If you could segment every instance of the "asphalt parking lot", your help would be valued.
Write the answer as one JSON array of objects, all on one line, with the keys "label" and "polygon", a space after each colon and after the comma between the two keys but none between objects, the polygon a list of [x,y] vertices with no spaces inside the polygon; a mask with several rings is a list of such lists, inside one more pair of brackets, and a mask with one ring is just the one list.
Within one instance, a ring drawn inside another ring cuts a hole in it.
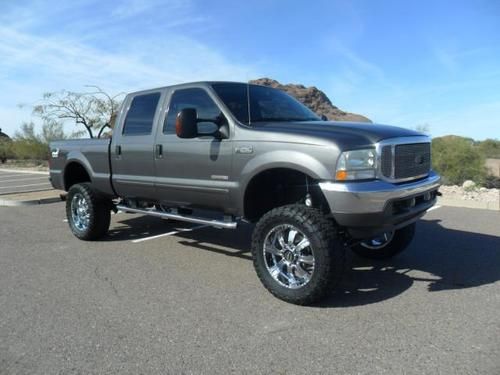
[{"label": "asphalt parking lot", "polygon": [[277,300],[261,286],[254,272],[249,252],[250,226],[233,231],[199,227],[129,214],[113,215],[110,235],[100,242],[81,242],[72,236],[65,222],[64,203],[27,207],[0,207],[0,374],[186,374],[260,373],[287,374],[500,374],[500,213],[492,211],[444,207],[429,212],[418,225],[417,238],[406,252],[391,261],[376,264],[349,255],[345,276],[340,289],[319,306],[299,307]]},{"label": "asphalt parking lot", "polygon": [[49,190],[53,189],[48,179],[48,173],[44,172],[28,172],[10,171],[5,169],[0,171],[0,195],[38,191]]}]

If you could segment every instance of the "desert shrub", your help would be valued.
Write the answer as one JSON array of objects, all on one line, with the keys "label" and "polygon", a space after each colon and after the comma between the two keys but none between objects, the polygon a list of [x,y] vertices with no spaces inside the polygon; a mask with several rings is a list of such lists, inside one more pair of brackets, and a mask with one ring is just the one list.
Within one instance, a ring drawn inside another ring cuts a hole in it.
[{"label": "desert shrub", "polygon": [[45,122],[42,126],[41,132],[36,131],[34,123],[30,122],[31,123],[23,123],[18,131],[15,133],[13,141],[11,143],[11,151],[13,158],[23,160],[48,160],[49,154],[49,142],[53,140],[64,139],[67,137],[63,130],[63,126],[61,123],[53,122]]},{"label": "desert shrub", "polygon": [[500,189],[500,177],[492,176],[494,175],[487,175],[484,180],[482,185],[487,188],[495,188]]},{"label": "desert shrub", "polygon": [[33,140],[19,139],[21,140],[13,140],[11,147],[13,157],[17,159],[28,160],[48,160],[49,152],[49,145],[39,141]]},{"label": "desert shrub", "polygon": [[495,158],[500,159],[500,140],[492,139],[487,139],[485,140],[477,143],[477,146],[476,146],[478,150],[484,157],[489,158]]},{"label": "desert shrub", "polygon": [[442,176],[444,184],[455,184],[460,185],[466,180],[472,180],[481,185],[485,180],[487,173],[484,164],[484,156],[479,152],[470,139],[453,136],[434,138],[432,145],[433,168]]},{"label": "desert shrub", "polygon": [[12,148],[12,142],[10,139],[1,137],[3,138],[0,138],[0,162],[3,163],[8,159],[12,158],[13,157]]}]

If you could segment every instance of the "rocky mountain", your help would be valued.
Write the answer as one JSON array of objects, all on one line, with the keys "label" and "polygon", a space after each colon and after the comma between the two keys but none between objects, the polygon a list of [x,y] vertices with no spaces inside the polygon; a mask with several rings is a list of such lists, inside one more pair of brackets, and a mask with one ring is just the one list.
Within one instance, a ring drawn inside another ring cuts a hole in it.
[{"label": "rocky mountain", "polygon": [[2,130],[0,127],[0,138],[4,138],[9,139],[8,135],[6,134],[1,131]]},{"label": "rocky mountain", "polygon": [[316,113],[320,115],[325,115],[329,120],[360,122],[373,122],[369,119],[362,115],[346,112],[333,105],[324,92],[313,86],[311,87],[306,87],[300,84],[282,84],[275,80],[268,78],[259,78],[261,79],[251,80],[250,83],[266,86],[268,86],[282,90],[293,96],[307,106]]}]

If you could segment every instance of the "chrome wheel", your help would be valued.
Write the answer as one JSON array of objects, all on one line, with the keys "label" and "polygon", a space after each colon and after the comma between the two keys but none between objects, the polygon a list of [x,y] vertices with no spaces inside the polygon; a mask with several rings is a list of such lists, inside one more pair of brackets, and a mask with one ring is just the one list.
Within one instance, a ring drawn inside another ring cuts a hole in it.
[{"label": "chrome wheel", "polygon": [[263,251],[264,259],[267,270],[274,280],[283,286],[292,289],[300,288],[309,283],[313,274],[315,261],[314,254],[311,244],[307,236],[298,229],[292,225],[287,224],[283,224],[273,228],[266,236],[264,242]]},{"label": "chrome wheel", "polygon": [[361,242],[361,245],[366,248],[374,250],[381,249],[391,242],[394,236],[394,231],[388,231],[390,232],[385,232],[380,235],[373,238],[369,240]]},{"label": "chrome wheel", "polygon": [[85,231],[89,227],[90,219],[90,214],[89,205],[87,201],[84,196],[80,193],[76,193],[73,197],[71,201],[71,218],[74,225],[77,230],[81,231]]}]

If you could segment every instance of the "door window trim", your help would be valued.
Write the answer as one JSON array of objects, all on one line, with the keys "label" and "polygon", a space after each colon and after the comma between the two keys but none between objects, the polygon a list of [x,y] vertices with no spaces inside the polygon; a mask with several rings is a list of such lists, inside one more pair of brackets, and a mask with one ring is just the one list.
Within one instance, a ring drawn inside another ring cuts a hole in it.
[{"label": "door window trim", "polygon": [[[127,102],[126,110],[123,114],[124,117],[121,123],[121,127],[120,137],[146,137],[155,136],[156,132],[154,127],[157,125],[158,117],[161,116],[162,110],[163,110],[164,90],[155,90],[148,92],[141,92],[134,95],[130,96]],[[153,118],[152,123],[151,129],[149,133],[125,133],[125,129],[126,121],[133,101],[136,97],[150,95],[153,94],[160,94]]]},{"label": "door window trim", "polygon": [[165,96],[165,104],[163,109],[159,115],[160,117],[158,121],[157,134],[157,138],[163,136],[167,137],[174,136],[181,141],[190,141],[197,140],[202,141],[213,140],[213,138],[202,137],[198,137],[190,139],[183,139],[177,137],[175,132],[164,132],[164,126],[169,112],[172,99],[175,93],[179,91],[191,89],[197,89],[201,90],[207,94],[209,98],[210,98],[227,120],[230,132],[228,138],[223,140],[224,141],[230,140],[232,137],[232,128],[231,121],[232,117],[230,117],[225,109],[224,105],[220,101],[218,97],[211,92],[208,88],[201,86],[189,86],[187,87],[181,87],[170,89],[169,88]]}]

